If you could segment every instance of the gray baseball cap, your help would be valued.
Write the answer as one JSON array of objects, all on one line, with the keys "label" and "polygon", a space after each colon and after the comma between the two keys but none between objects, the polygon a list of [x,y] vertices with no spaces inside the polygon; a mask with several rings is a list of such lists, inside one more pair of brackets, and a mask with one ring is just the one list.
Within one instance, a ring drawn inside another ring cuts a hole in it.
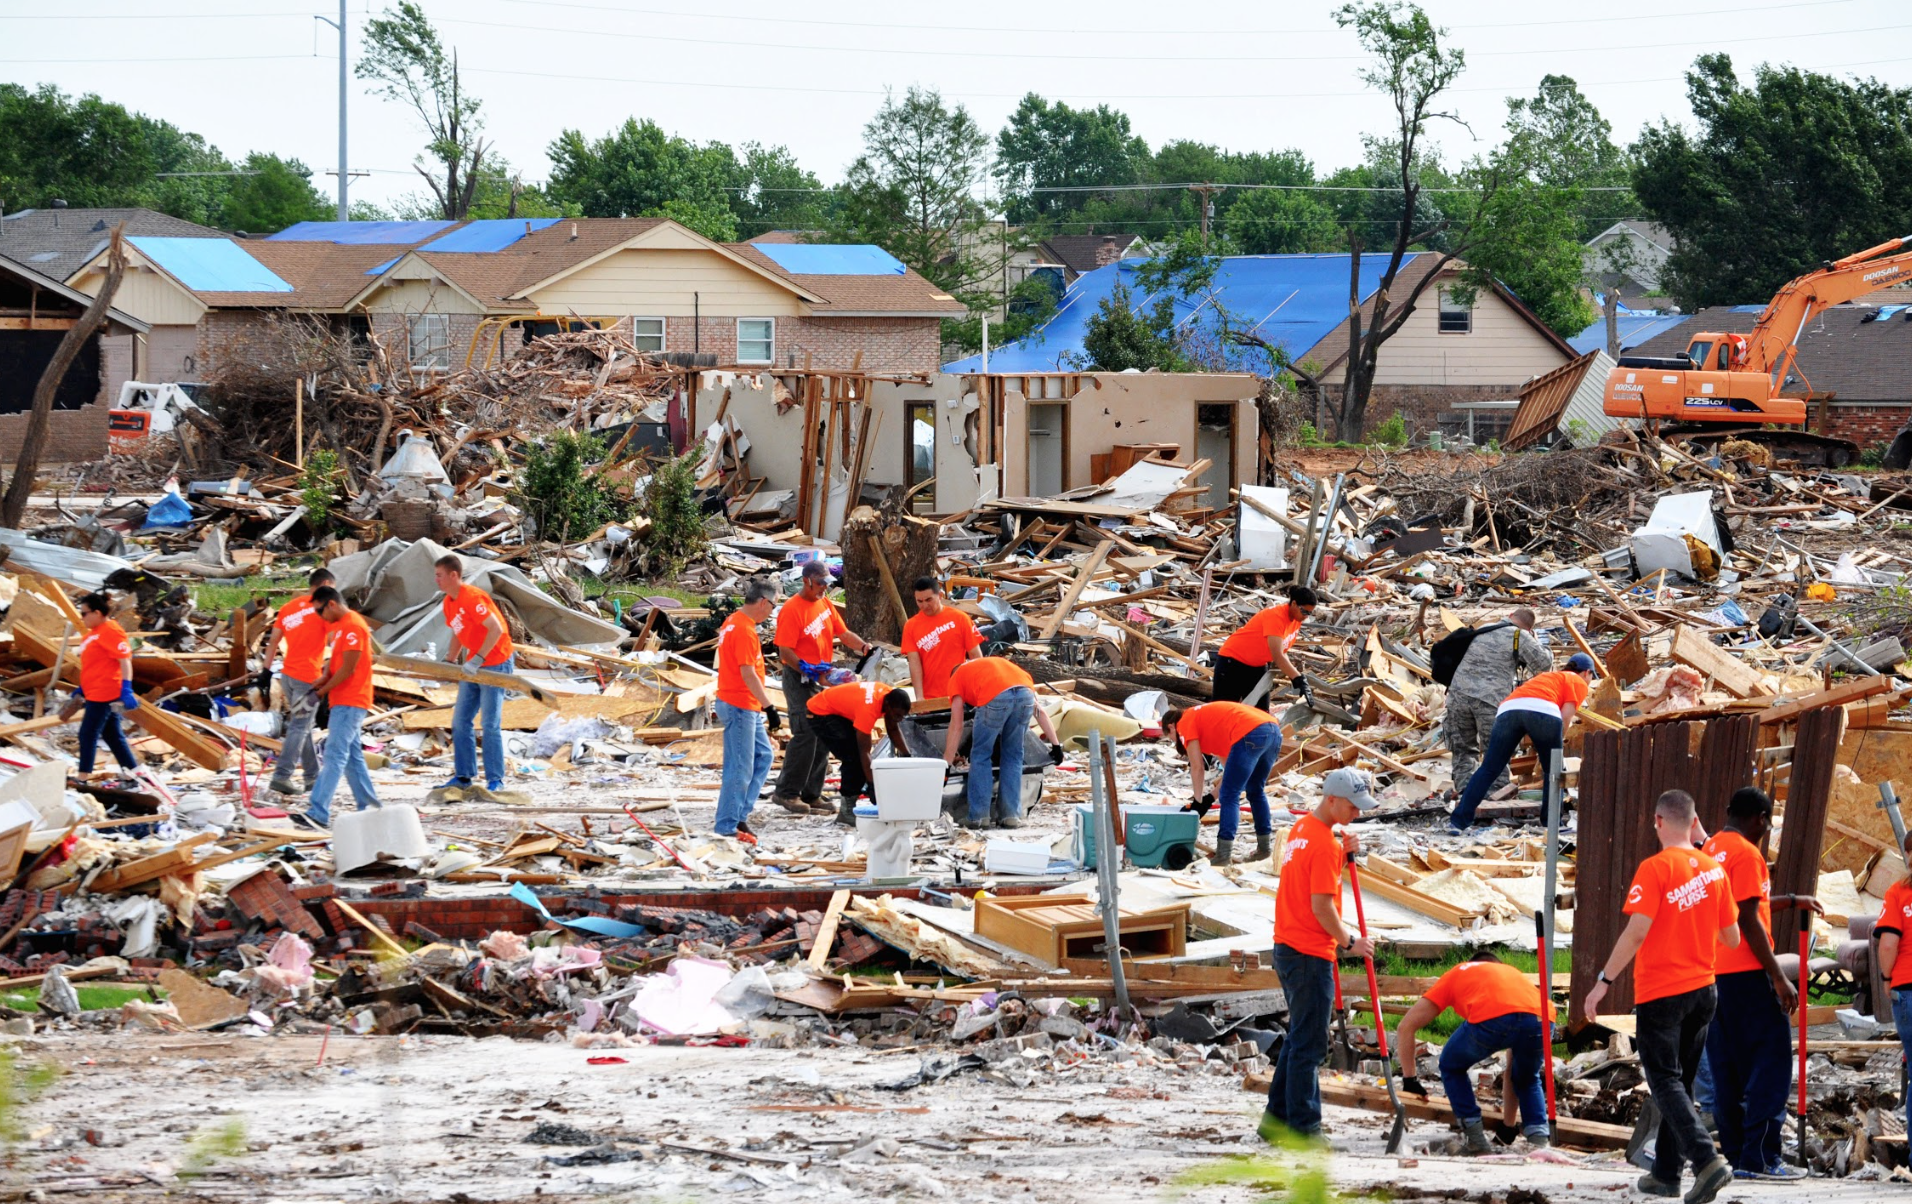
[{"label": "gray baseball cap", "polygon": [[1371,777],[1364,771],[1346,767],[1336,769],[1327,774],[1323,782],[1323,795],[1347,798],[1360,811],[1369,811],[1379,807],[1379,800],[1373,795]]}]

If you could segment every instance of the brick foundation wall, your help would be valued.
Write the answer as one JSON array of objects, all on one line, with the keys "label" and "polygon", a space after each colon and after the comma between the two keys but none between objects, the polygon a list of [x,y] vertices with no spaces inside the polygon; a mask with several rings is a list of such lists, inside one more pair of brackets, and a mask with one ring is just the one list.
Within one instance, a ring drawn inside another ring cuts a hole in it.
[{"label": "brick foundation wall", "polygon": [[[940,367],[940,320],[932,318],[799,318],[784,316],[775,319],[773,366],[779,368],[806,366],[821,370],[849,369],[860,361],[861,370],[873,372],[934,372]],[[675,352],[697,351],[717,355],[720,366],[735,367],[737,322],[735,318],[705,318],[695,323],[690,319],[672,318],[666,320],[666,349]]]},{"label": "brick foundation wall", "polygon": [[[1912,401],[1898,404],[1845,404],[1835,401],[1832,405],[1830,435],[1855,442],[1863,449],[1890,442],[1912,416]],[[1816,422],[1817,414],[1815,409],[1809,412],[1809,420]]]},{"label": "brick foundation wall", "polygon": [[[95,402],[76,410],[55,410],[51,412],[47,441],[41,455],[41,465],[78,462],[95,459],[105,455],[107,448],[108,405]],[[24,414],[0,415],[0,457],[9,462],[17,457],[25,434],[28,416]]]}]

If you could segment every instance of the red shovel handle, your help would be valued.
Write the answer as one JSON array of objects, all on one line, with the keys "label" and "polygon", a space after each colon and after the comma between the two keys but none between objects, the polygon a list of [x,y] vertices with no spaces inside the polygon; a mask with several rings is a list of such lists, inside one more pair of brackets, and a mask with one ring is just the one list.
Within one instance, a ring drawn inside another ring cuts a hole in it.
[{"label": "red shovel handle", "polygon": [[[1368,955],[1364,958],[1376,1023],[1377,1044],[1383,1059],[1390,1057],[1378,988],[1378,979],[1372,956]],[[1364,940],[1368,935],[1362,895],[1360,888],[1358,871],[1354,862],[1350,861],[1347,866],[1355,904],[1360,932]]]},{"label": "red shovel handle", "polygon": [[1811,912],[1807,912],[1803,917],[1799,938],[1799,974],[1797,998],[1799,1014],[1798,1066],[1798,1115],[1803,1125],[1807,1113],[1808,999]]}]

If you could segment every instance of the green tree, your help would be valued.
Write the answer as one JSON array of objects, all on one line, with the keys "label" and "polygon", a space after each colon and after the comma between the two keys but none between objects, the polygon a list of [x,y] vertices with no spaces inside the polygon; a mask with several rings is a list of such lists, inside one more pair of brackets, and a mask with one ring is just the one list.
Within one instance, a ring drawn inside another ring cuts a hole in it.
[{"label": "green tree", "polygon": [[738,239],[737,219],[727,192],[740,170],[730,147],[718,142],[701,145],[663,131],[654,121],[628,118],[616,131],[592,141],[575,129],[565,129],[547,150],[554,167],[547,189],[553,201],[576,206],[585,217],[669,217],[719,242]]},{"label": "green tree", "polygon": [[152,185],[157,168],[142,120],[122,107],[90,93],[74,100],[50,84],[31,91],[15,83],[0,86],[0,202],[8,211],[45,206],[59,198],[76,207],[116,206]]},{"label": "green tree", "polygon": [[455,48],[447,52],[436,31],[416,0],[400,0],[396,7],[365,23],[364,50],[356,67],[357,77],[376,83],[375,94],[410,107],[427,130],[427,150],[413,162],[437,201],[438,216],[453,221],[467,218],[491,146],[481,135],[480,100],[463,90]]},{"label": "green tree", "polygon": [[276,232],[303,220],[325,220],[336,215],[336,208],[309,182],[310,171],[298,159],[287,160],[259,151],[249,155],[240,169],[253,174],[233,177],[221,204],[219,224],[229,230],[263,233]]},{"label": "green tree", "polygon": [[1509,98],[1506,153],[1529,179],[1556,188],[1581,190],[1578,201],[1579,235],[1582,242],[1636,211],[1636,202],[1629,189],[1631,171],[1627,153],[1612,141],[1610,124],[1569,76],[1545,75],[1532,98]]},{"label": "green tree", "polygon": [[1265,189],[1246,191],[1228,207],[1222,225],[1230,243],[1245,254],[1280,254],[1340,251],[1346,245],[1335,210],[1308,192]]},{"label": "green tree", "polygon": [[1685,308],[1764,301],[1789,280],[1822,264],[1912,230],[1912,89],[1894,88],[1873,79],[1842,79],[1786,67],[1761,66],[1750,89],[1739,84],[1728,55],[1700,56],[1687,75],[1688,95],[1698,128],[1694,134],[1668,121],[1647,129],[1634,145],[1633,188],[1646,214],[1667,227],[1676,243],[1667,271],[1668,290]]},{"label": "green tree", "polygon": [[[1031,275],[1011,288],[1005,300],[1003,316],[990,318],[988,333],[991,347],[1000,347],[1027,340],[1040,341],[1040,331],[1056,313],[1058,306],[1057,292],[1045,278]],[[944,321],[942,329],[943,342],[967,354],[981,351],[983,337],[982,313],[976,310],[962,319]]]},{"label": "green tree", "polygon": [[1107,371],[1145,370],[1182,371],[1188,367],[1173,338],[1174,318],[1173,297],[1165,293],[1139,309],[1127,284],[1119,280],[1109,296],[1104,298],[1086,323],[1081,354],[1073,356],[1082,370]]},{"label": "green tree", "polygon": [[911,87],[901,99],[891,94],[864,129],[864,152],[849,168],[840,191],[841,206],[831,234],[840,241],[875,242],[911,268],[954,294],[974,294],[1000,266],[1001,255],[991,255],[983,234],[987,216],[973,194],[981,179],[988,140],[964,106],[949,107],[936,90]]},{"label": "green tree", "polygon": [[1075,214],[1093,194],[1033,192],[1038,187],[1123,184],[1136,182],[1150,160],[1147,144],[1132,132],[1128,115],[1104,105],[1077,110],[1062,102],[1051,103],[1033,91],[1025,96],[996,138],[996,163],[993,173],[1004,191],[1007,221],[1018,224]]},{"label": "green tree", "polygon": [[730,190],[725,193],[742,237],[753,238],[773,230],[808,232],[822,230],[829,221],[830,198],[817,176],[799,165],[789,148],[748,142],[738,148]]}]

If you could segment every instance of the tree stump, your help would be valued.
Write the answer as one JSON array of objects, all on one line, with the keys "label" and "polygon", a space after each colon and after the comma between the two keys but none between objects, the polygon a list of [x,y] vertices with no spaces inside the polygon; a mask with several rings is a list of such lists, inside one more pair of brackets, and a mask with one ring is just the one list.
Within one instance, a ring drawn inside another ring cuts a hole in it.
[{"label": "tree stump", "polygon": [[912,584],[918,576],[935,575],[940,524],[909,515],[859,505],[846,519],[838,540],[844,560],[845,618],[849,627],[867,640],[894,645],[900,644],[903,621],[914,612]]}]

